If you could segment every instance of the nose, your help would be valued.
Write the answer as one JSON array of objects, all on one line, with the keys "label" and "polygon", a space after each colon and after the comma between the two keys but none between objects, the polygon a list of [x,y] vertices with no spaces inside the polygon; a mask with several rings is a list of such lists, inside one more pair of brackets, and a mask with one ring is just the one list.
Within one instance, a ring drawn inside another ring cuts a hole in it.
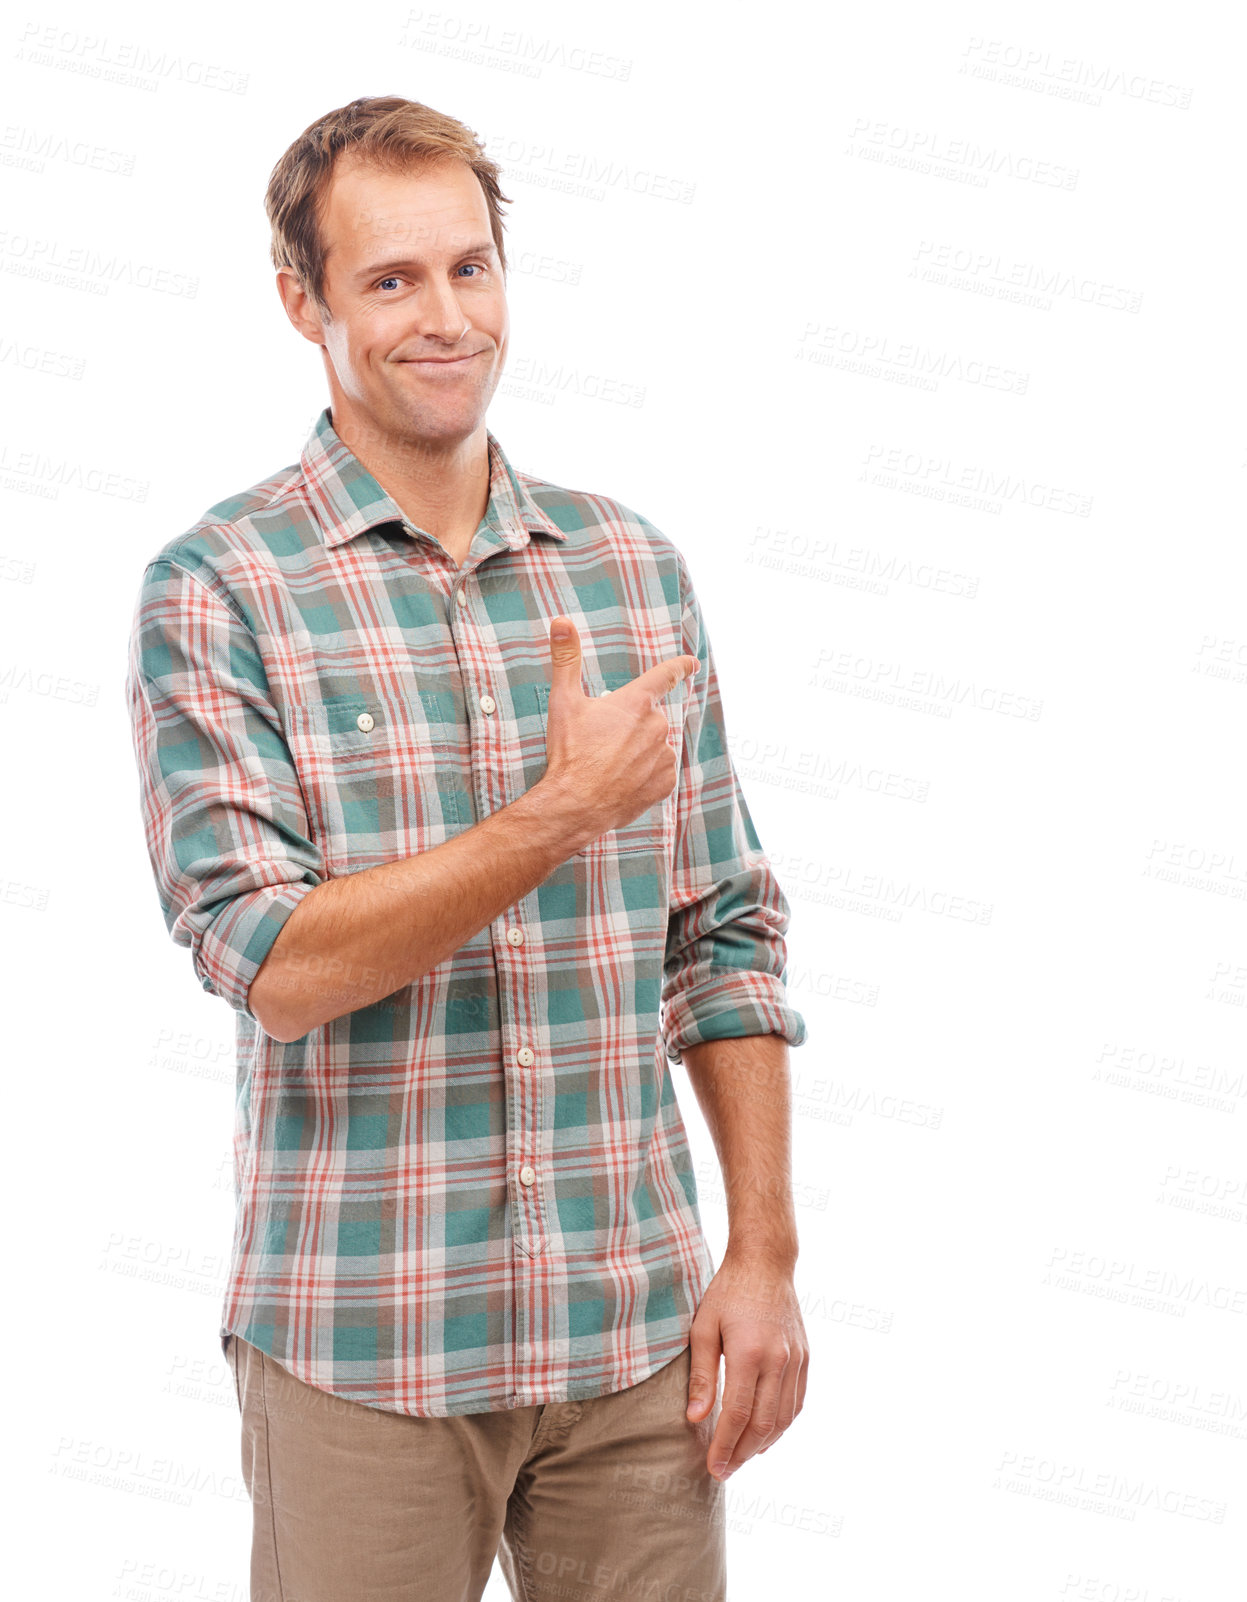
[{"label": "nose", "polygon": [[470,329],[470,321],[465,316],[452,285],[448,282],[430,284],[419,296],[416,323],[417,331],[422,335],[450,346],[458,345]]}]

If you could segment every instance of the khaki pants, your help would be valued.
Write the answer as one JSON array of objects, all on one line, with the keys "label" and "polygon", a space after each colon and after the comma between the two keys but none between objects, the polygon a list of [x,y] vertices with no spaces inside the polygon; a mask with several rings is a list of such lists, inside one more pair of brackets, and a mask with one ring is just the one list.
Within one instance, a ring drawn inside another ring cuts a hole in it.
[{"label": "khaki pants", "polygon": [[615,1602],[622,1597],[661,1598],[663,1602],[726,1602],[724,1487],[708,1474],[705,1460],[721,1404],[697,1425],[686,1419],[690,1349],[632,1388],[602,1397],[445,1418],[417,1418],[357,1404],[305,1384],[256,1347],[231,1334],[226,1344],[242,1419],[242,1467],[253,1507],[251,1602],[479,1602],[497,1556],[515,1602]]}]

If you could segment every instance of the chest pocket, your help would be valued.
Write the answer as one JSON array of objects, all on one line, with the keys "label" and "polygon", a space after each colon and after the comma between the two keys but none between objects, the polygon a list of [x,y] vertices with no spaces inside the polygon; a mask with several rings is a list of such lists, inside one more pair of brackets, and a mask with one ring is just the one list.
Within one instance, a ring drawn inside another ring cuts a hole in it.
[{"label": "chest pocket", "polygon": [[[599,835],[579,852],[576,857],[616,856],[643,853],[652,859],[669,860],[673,850],[679,787],[678,780],[671,793],[660,802],[640,813],[625,825]],[[681,752],[688,683],[685,679],[659,703],[668,723],[668,737],[677,754]],[[592,672],[584,670],[586,693],[596,696],[610,692],[632,682],[637,674],[629,671],[611,670]],[[546,727],[549,685],[537,686],[543,732]]]},{"label": "chest pocket", "polygon": [[288,738],[305,798],[310,828],[332,876],[412,855],[441,843],[460,827],[453,753],[439,727],[416,702],[365,695],[337,695],[305,707],[291,707],[287,714]]}]

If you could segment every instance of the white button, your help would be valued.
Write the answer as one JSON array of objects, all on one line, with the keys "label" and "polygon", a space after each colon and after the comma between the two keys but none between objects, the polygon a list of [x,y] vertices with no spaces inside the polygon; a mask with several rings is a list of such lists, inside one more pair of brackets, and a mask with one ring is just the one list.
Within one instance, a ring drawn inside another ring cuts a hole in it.
[{"label": "white button", "polygon": [[529,1165],[524,1165],[520,1170],[519,1176],[522,1184],[526,1186],[531,1186],[535,1180],[535,1170]]},{"label": "white button", "polygon": [[487,694],[480,698],[480,708],[487,714],[492,714],[496,708],[496,703],[492,697]]},{"label": "white button", "polygon": [[531,1066],[535,1060],[535,1056],[532,1050],[526,1046],[518,1050],[516,1055],[518,1063],[523,1066]]},{"label": "white button", "polygon": [[374,719],[369,713],[365,712],[358,715],[356,720],[358,729],[364,732],[370,732],[374,726]]},{"label": "white button", "polygon": [[461,588],[456,592],[456,598],[457,604],[461,607],[465,607],[468,603],[468,599],[465,590]]},{"label": "white button", "polygon": [[523,944],[524,940],[524,935],[522,930],[517,927],[513,927],[507,930],[506,939],[514,946],[519,946]]}]

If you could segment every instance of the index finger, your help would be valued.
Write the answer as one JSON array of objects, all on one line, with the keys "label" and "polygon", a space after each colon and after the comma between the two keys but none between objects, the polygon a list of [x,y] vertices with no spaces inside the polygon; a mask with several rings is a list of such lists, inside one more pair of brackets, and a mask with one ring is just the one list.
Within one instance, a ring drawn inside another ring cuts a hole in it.
[{"label": "index finger", "polygon": [[665,660],[646,670],[614,693],[618,694],[638,690],[648,696],[653,705],[668,694],[685,678],[691,676],[701,664],[697,657],[684,653]]}]

